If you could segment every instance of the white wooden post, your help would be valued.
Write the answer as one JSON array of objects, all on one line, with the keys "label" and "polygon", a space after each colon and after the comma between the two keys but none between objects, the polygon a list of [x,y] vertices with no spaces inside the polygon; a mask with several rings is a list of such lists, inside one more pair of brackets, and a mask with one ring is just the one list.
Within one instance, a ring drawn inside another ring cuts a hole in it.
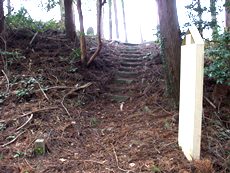
[{"label": "white wooden post", "polygon": [[180,97],[179,120],[179,130],[178,139],[179,145],[182,149],[185,155],[188,160],[195,160],[200,159],[200,154],[201,132],[202,113],[203,91],[203,77],[204,55],[204,42],[198,31],[196,27],[190,27],[184,41],[184,45],[182,45],[181,50],[181,60],[180,93]]}]

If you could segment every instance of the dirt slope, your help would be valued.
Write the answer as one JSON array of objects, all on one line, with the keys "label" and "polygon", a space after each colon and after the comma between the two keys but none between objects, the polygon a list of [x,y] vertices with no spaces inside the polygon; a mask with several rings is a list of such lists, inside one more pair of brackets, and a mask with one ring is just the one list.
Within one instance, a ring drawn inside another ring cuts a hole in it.
[{"label": "dirt slope", "polygon": [[[202,141],[202,161],[191,163],[187,162],[178,146],[177,141],[178,112],[174,109],[169,100],[164,94],[165,88],[163,69],[159,54],[159,49],[155,44],[129,45],[105,41],[100,57],[87,69],[81,67],[79,60],[73,54],[78,54],[77,50],[73,51],[77,45],[66,40],[62,33],[51,31],[40,33],[33,39],[34,33],[27,31],[15,31],[6,38],[8,52],[18,52],[18,54],[3,55],[0,64],[2,70],[4,65],[3,57],[8,59],[8,73],[0,75],[0,146],[0,172],[5,173],[18,172],[53,173],[57,172],[74,173],[109,173],[130,172],[139,173],[163,172],[176,173],[199,172],[203,173],[207,172],[229,172],[229,166],[229,124],[219,124],[212,115],[213,109],[209,103],[205,103],[204,131]],[[45,139],[46,147],[46,154],[38,157],[33,151],[34,141],[39,138]],[[88,38],[88,51],[91,55],[96,48],[95,38]],[[224,107],[219,111],[228,112],[228,107]]]}]

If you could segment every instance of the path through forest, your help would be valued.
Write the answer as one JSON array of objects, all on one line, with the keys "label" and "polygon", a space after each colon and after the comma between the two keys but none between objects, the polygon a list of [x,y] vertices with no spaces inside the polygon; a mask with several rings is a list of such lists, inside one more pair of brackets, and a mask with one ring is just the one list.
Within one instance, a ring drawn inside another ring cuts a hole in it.
[{"label": "path through forest", "polygon": [[[79,59],[75,56],[78,50],[72,49],[75,45],[62,37],[59,32],[49,32],[40,34],[34,39],[33,44],[29,44],[34,34],[27,32],[18,32],[12,34],[8,41],[10,46],[9,51],[17,49],[20,53],[17,60],[12,57],[13,61],[9,66],[8,76],[10,83],[10,90],[7,96],[3,98],[0,107],[1,114],[0,125],[1,134],[0,139],[0,170],[4,173],[19,172],[52,173],[56,172],[75,173],[117,173],[121,172],[132,173],[180,172],[182,173],[191,172],[205,165],[207,169],[210,168],[210,161],[206,160],[195,163],[190,163],[186,160],[177,144],[178,113],[165,95],[165,86],[163,69],[158,46],[152,43],[133,45],[105,41],[101,54],[89,69],[81,68]],[[34,141],[39,138],[45,139],[46,147],[46,154],[39,156],[33,152]],[[88,51],[91,55],[96,46],[96,39],[87,37]],[[7,83],[1,75],[0,84],[3,91]],[[76,90],[75,85],[84,86],[89,83],[86,87]],[[208,152],[202,156],[210,156]]]}]

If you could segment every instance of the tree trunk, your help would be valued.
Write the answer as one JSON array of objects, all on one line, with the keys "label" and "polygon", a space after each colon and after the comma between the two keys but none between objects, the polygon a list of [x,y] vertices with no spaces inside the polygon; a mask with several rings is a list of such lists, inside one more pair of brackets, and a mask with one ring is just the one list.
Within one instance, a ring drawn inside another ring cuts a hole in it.
[{"label": "tree trunk", "polygon": [[114,6],[114,12],[115,18],[116,32],[116,38],[119,39],[119,33],[118,20],[117,11],[117,7],[116,0],[113,0]]},{"label": "tree trunk", "polygon": [[203,28],[202,23],[203,25],[202,14],[203,14],[201,5],[200,0],[198,0],[197,3],[197,8],[199,9],[198,12],[198,17],[199,19],[198,24],[198,28],[199,32],[203,38]]},{"label": "tree trunk", "polygon": [[60,10],[61,18],[60,22],[62,26],[64,26],[65,20],[65,11],[64,0],[59,0]]},{"label": "tree trunk", "polygon": [[226,20],[226,29],[229,30],[230,28],[230,0],[226,0],[225,2],[226,6],[225,8]]},{"label": "tree trunk", "polygon": [[104,38],[104,8],[102,8],[102,12],[101,23],[101,38]]},{"label": "tree trunk", "polygon": [[8,15],[7,13],[8,16],[11,15],[12,9],[11,4],[11,0],[7,0],[7,7]]},{"label": "tree trunk", "polygon": [[210,5],[211,19],[211,24],[212,32],[212,36],[214,36],[217,31],[217,17],[216,2],[218,0],[210,0]]},{"label": "tree trunk", "polygon": [[121,0],[122,5],[123,19],[124,28],[125,34],[125,42],[128,42],[127,35],[126,22],[125,11],[124,0]]},{"label": "tree trunk", "polygon": [[141,43],[143,43],[144,42],[143,37],[141,23],[139,27],[140,29],[140,35]]},{"label": "tree trunk", "polygon": [[86,45],[85,35],[84,30],[83,17],[81,6],[81,0],[77,0],[77,7],[79,16],[80,28],[80,41],[81,57],[81,61],[83,65],[86,65],[86,61],[88,60],[86,60],[87,56]]},{"label": "tree trunk", "polygon": [[0,32],[1,34],[4,30],[5,26],[5,18],[4,14],[3,1],[5,0],[0,0]]},{"label": "tree trunk", "polygon": [[109,0],[109,39],[112,40],[112,0]]},{"label": "tree trunk", "polygon": [[67,36],[67,37],[73,41],[75,40],[76,36],[75,21],[74,17],[73,4],[73,0],[64,0],[65,14],[65,28]]},{"label": "tree trunk", "polygon": [[96,52],[95,52],[89,60],[87,64],[88,65],[90,65],[93,61],[98,55],[100,52],[102,47],[101,34],[101,25],[102,9],[103,6],[106,2],[106,0],[103,0],[103,3],[102,0],[97,0],[97,40],[98,44]]},{"label": "tree trunk", "polygon": [[175,105],[179,106],[179,102],[180,80],[180,65],[181,47],[180,32],[177,13],[176,4],[176,0],[157,0],[158,6],[158,10],[160,26],[160,31],[162,39],[162,59],[164,63],[166,77],[167,91],[169,96],[172,96],[175,102]]}]

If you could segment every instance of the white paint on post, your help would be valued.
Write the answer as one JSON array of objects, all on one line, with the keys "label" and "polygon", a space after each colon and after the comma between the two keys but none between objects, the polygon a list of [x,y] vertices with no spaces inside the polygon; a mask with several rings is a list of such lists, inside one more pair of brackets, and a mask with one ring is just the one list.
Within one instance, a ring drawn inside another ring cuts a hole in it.
[{"label": "white paint on post", "polygon": [[200,35],[196,27],[190,27],[184,41],[184,44],[181,49],[181,60],[180,93],[180,97],[179,120],[179,132],[178,139],[179,145],[182,149],[185,155],[188,160],[196,160],[200,159],[200,154],[201,132],[202,113],[203,91],[203,82],[204,50],[204,42]]}]

